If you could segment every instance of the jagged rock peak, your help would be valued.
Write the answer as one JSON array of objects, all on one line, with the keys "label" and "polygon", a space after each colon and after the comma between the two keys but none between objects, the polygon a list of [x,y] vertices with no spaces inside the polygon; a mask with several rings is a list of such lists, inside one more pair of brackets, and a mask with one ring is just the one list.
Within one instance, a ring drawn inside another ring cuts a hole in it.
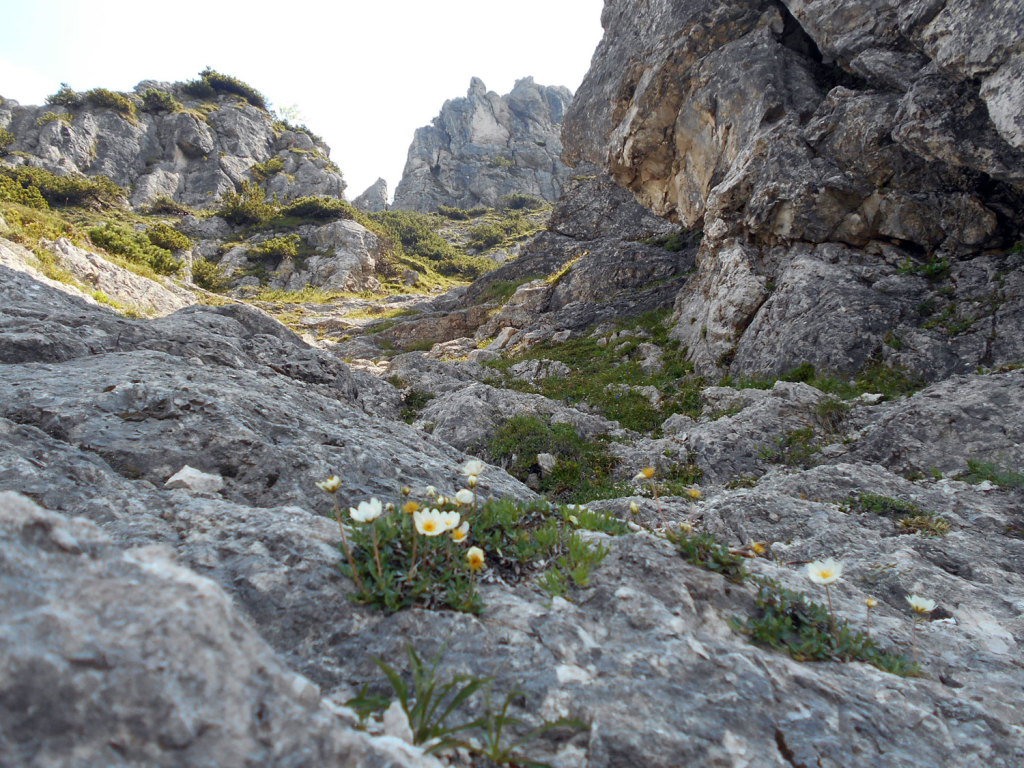
[{"label": "jagged rock peak", "polygon": [[561,161],[561,123],[573,95],[567,88],[537,85],[531,76],[518,80],[511,92],[503,96],[488,90],[480,78],[472,77],[466,97],[447,100],[432,124],[416,130],[402,178],[396,189],[394,208],[433,212],[440,205],[468,208],[478,205],[495,206],[503,194],[526,193],[554,202],[559,196],[570,171]]},{"label": "jagged rock peak", "polygon": [[162,196],[190,206],[209,207],[225,192],[236,190],[243,181],[257,181],[269,196],[284,200],[310,195],[342,196],[346,185],[338,168],[329,158],[329,146],[303,126],[294,126],[267,111],[265,100],[257,90],[231,77],[207,70],[198,79],[184,84],[144,80],[131,92],[121,94],[99,88],[79,93],[65,86],[43,106],[22,106],[12,100],[0,100],[0,127],[12,133],[15,141],[6,147],[5,163],[38,166],[60,174],[105,175],[126,190],[133,205],[145,205]]},{"label": "jagged rock peak", "polygon": [[369,187],[360,195],[352,201],[353,206],[360,210],[368,212],[376,212],[388,210],[388,188],[386,180],[382,178],[378,178],[376,182]]}]

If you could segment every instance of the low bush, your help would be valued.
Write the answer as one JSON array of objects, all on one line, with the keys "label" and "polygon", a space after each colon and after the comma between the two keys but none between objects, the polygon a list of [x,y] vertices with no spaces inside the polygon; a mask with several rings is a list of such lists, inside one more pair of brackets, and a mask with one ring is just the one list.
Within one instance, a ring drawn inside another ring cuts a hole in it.
[{"label": "low bush", "polygon": [[903,531],[933,537],[946,535],[950,529],[949,522],[934,512],[926,510],[910,502],[875,494],[862,493],[847,499],[843,506],[847,512],[862,514],[874,514],[891,518],[899,529]]},{"label": "low bush", "polygon": [[0,156],[4,156],[8,153],[8,148],[15,142],[16,138],[8,129],[0,128]]},{"label": "low bush", "polygon": [[126,96],[120,93],[101,88],[96,88],[84,93],[83,97],[86,102],[98,108],[111,109],[127,119],[135,119],[135,104]]},{"label": "low bush", "polygon": [[170,93],[153,89],[147,89],[142,96],[142,107],[143,111],[155,113],[165,112],[168,113],[174,113],[184,110],[183,105]]},{"label": "low bush", "polygon": [[49,206],[37,187],[33,186],[26,187],[10,176],[0,173],[0,202],[14,203],[32,208],[47,210]]},{"label": "low bush", "polygon": [[499,200],[498,207],[507,210],[537,210],[543,208],[547,205],[546,201],[538,197],[532,195],[519,193],[513,193],[502,196]]},{"label": "low bush", "polygon": [[350,204],[343,200],[324,196],[305,196],[296,199],[282,206],[280,210],[280,216],[309,220],[324,221],[339,219],[354,219],[354,210]]},{"label": "low bush", "polygon": [[109,224],[90,228],[85,232],[93,243],[111,253],[122,257],[133,263],[150,268],[159,274],[168,275],[174,274],[181,268],[181,262],[174,258],[170,251],[152,243],[146,234],[129,230],[120,225]]},{"label": "low bush", "polygon": [[58,92],[45,98],[45,103],[73,108],[77,108],[81,106],[84,100],[83,96],[72,89],[65,83],[61,83]]},{"label": "low bush", "polygon": [[265,193],[257,184],[243,180],[238,191],[225,193],[220,199],[217,214],[232,224],[239,225],[261,225],[278,213],[277,207],[265,201]]},{"label": "low bush", "polygon": [[460,255],[456,249],[437,232],[437,225],[434,218],[428,215],[405,210],[392,210],[369,214],[367,218],[379,224],[392,239],[401,245],[406,254],[434,261],[441,261],[445,259],[457,259]]},{"label": "low bush", "polygon": [[488,208],[482,206],[478,206],[470,209],[464,209],[442,205],[438,205],[437,213],[442,216],[451,220],[460,221],[464,221],[481,216],[488,212]]},{"label": "low bush", "polygon": [[669,528],[665,535],[687,561],[705,570],[718,573],[734,583],[741,583],[749,576],[746,570],[744,557],[731,552],[728,547],[718,542],[713,535],[706,533],[698,533],[681,528],[677,529]]},{"label": "low bush", "polygon": [[26,189],[35,188],[41,197],[51,205],[101,207],[121,205],[123,194],[120,188],[105,176],[88,177],[77,175],[59,176],[43,169],[27,166],[14,167],[0,167],[0,173]]},{"label": "low bush", "polygon": [[295,233],[269,239],[249,248],[246,255],[251,259],[272,259],[293,258],[297,257],[303,244],[301,237]]},{"label": "low bush", "polygon": [[217,265],[209,261],[202,257],[195,257],[192,262],[192,279],[195,285],[203,289],[214,292],[219,292],[225,290],[228,286],[229,282],[221,273]]},{"label": "low bush", "polygon": [[36,124],[41,127],[52,122],[62,122],[69,125],[73,120],[74,116],[69,113],[55,113],[51,111],[48,111],[36,119]]},{"label": "low bush", "polygon": [[231,94],[239,96],[255,107],[266,110],[267,106],[265,98],[258,90],[238,79],[208,68],[200,73],[199,79],[187,83],[183,88],[184,92],[197,98],[204,99],[212,98],[218,94]]},{"label": "low bush", "polygon": [[167,224],[160,222],[153,225],[146,231],[146,235],[152,244],[169,251],[179,251],[188,249],[192,246],[192,242],[190,238]]}]

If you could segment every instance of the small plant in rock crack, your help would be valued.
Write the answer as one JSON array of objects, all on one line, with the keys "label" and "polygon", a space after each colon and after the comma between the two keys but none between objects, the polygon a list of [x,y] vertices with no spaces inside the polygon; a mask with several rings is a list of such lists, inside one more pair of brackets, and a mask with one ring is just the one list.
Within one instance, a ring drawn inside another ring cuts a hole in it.
[{"label": "small plant in rock crack", "polygon": [[753,643],[788,652],[797,661],[865,661],[883,671],[903,676],[920,674],[919,666],[901,655],[881,650],[868,635],[850,629],[845,620],[835,621],[833,615],[826,607],[811,601],[804,594],[783,588],[776,580],[756,575],[753,580],[759,587],[755,602],[757,613],[743,621],[738,618],[732,619],[732,626],[749,637]]},{"label": "small plant in rock crack", "polygon": [[845,511],[856,513],[870,513],[892,518],[899,529],[911,533],[917,533],[922,536],[940,537],[950,532],[950,522],[933,512],[926,510],[910,502],[874,494],[859,494],[849,498],[843,504]]},{"label": "small plant in rock crack", "polygon": [[[578,533],[579,528],[614,534],[629,533],[626,524],[605,515],[580,508],[556,507],[543,501],[525,502],[503,499],[478,499],[477,476],[485,469],[481,461],[469,461],[463,469],[467,486],[448,499],[430,487],[422,500],[413,499],[411,490],[404,487],[399,504],[385,504],[374,498],[349,509],[347,521],[335,495],[334,517],[338,523],[345,560],[339,567],[357,586],[352,599],[392,612],[414,605],[478,613],[485,607],[476,586],[485,568],[507,582],[515,582],[537,571],[557,572],[541,584],[545,587],[553,579],[585,587],[592,569],[607,555],[607,547],[586,542]],[[336,477],[317,484],[323,491],[336,495],[342,481]]]},{"label": "small plant in rock crack", "polygon": [[713,535],[706,533],[694,533],[689,526],[681,526],[677,529],[669,529],[666,533],[667,539],[674,544],[685,559],[701,568],[720,574],[734,583],[742,583],[748,576],[744,562],[744,557],[731,551],[728,547],[718,542]]},{"label": "small plant in rock crack", "polygon": [[[521,747],[550,731],[558,729],[588,730],[589,726],[580,720],[569,718],[546,720],[523,735],[507,740],[508,731],[526,726],[523,720],[508,714],[511,706],[523,693],[515,689],[506,695],[501,706],[496,708],[492,705],[493,678],[462,674],[450,676],[444,683],[439,678],[439,665],[445,651],[444,645],[429,663],[425,663],[413,646],[406,644],[411,679],[408,683],[397,670],[379,658],[372,659],[385,675],[408,723],[414,744],[423,746],[428,755],[458,746],[483,757],[497,765],[549,768],[548,764],[529,759],[519,751]],[[359,712],[362,723],[371,714],[385,710],[389,705],[388,697],[368,693],[369,685],[364,685],[360,693],[345,704]],[[472,697],[479,691],[484,692],[483,714],[462,723],[449,723],[462,705],[470,705]],[[470,739],[456,738],[455,734],[468,734]]]}]

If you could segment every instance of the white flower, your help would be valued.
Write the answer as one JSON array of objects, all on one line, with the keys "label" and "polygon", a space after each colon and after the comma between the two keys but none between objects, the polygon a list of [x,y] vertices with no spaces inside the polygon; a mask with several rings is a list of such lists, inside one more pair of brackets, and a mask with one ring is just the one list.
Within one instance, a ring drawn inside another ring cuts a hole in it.
[{"label": "white flower", "polygon": [[634,515],[639,515],[640,511],[639,505],[634,501],[630,501],[629,506],[630,512]]},{"label": "white flower", "polygon": [[807,574],[809,579],[816,584],[824,585],[828,585],[833,583],[841,578],[843,567],[841,563],[830,557],[823,561],[816,561],[812,562],[807,565]]},{"label": "white flower", "polygon": [[483,462],[479,460],[474,459],[467,462],[462,469],[462,475],[469,477],[475,477],[483,473],[485,466]]},{"label": "white flower", "polygon": [[469,505],[473,503],[474,499],[474,495],[472,491],[468,489],[460,489],[455,495],[455,501],[461,505]]},{"label": "white flower", "polygon": [[478,571],[484,567],[485,559],[484,551],[478,547],[475,546],[468,549],[466,554],[467,564],[470,569],[474,571]]},{"label": "white flower", "polygon": [[441,513],[436,509],[418,510],[413,513],[414,524],[417,531],[421,534],[430,537],[438,536],[447,530],[441,519]]},{"label": "white flower", "polygon": [[377,519],[383,513],[383,506],[381,501],[376,498],[372,498],[368,501],[363,501],[359,503],[358,508],[350,508],[349,513],[352,519],[358,522],[365,523],[371,522]]},{"label": "white flower", "polygon": [[935,609],[936,605],[934,600],[922,597],[915,594],[906,597],[907,601],[915,612],[922,615],[930,613]]},{"label": "white flower", "polygon": [[432,498],[437,496],[438,492],[435,486],[429,485],[425,489],[425,495]]},{"label": "white flower", "polygon": [[654,467],[645,467],[638,472],[634,477],[634,481],[640,481],[649,480],[654,477],[655,472]]},{"label": "white flower", "polygon": [[339,488],[341,484],[341,478],[335,475],[323,481],[317,482],[316,485],[322,490],[328,493],[335,493]]},{"label": "white flower", "polygon": [[459,526],[460,522],[460,514],[457,512],[452,511],[448,512],[442,512],[439,514],[439,518],[446,531],[451,530]]},{"label": "white flower", "polygon": [[452,538],[455,543],[460,543],[467,538],[469,530],[469,522],[462,522],[460,526],[452,530]]}]

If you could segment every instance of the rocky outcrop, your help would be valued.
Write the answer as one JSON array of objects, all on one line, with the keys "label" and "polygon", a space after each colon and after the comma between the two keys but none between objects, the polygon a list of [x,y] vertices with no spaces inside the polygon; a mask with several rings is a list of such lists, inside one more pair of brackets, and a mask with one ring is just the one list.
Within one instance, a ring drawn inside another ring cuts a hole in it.
[{"label": "rocky outcrop", "polygon": [[383,178],[378,178],[378,180],[352,201],[352,205],[357,209],[368,212],[376,212],[388,210],[389,205],[389,197],[387,183]]},{"label": "rocky outcrop", "polygon": [[569,172],[561,160],[562,145],[560,135],[563,118],[573,94],[565,88],[536,85],[531,77],[518,80],[512,91],[504,96],[488,91],[481,79],[473,78],[466,97],[447,101],[432,124],[416,130],[401,181],[395,191],[394,208],[428,212],[436,210],[439,205],[469,208],[479,205],[494,207],[503,195],[515,193],[529,194],[552,202],[558,199]]},{"label": "rocky outcrop", "polygon": [[[945,2],[901,4],[856,0],[824,5],[793,0],[766,5],[747,1],[634,4],[609,0],[603,16],[606,35],[567,116],[564,137],[569,162],[598,162],[653,211],[704,233],[697,275],[677,299],[675,335],[704,372],[780,373],[802,363],[852,373],[871,360],[904,366],[932,379],[969,367],[1019,361],[1024,351],[1014,339],[1024,338],[1016,262],[1008,252],[1023,228],[1024,153],[1020,145],[1020,89],[1010,86],[1024,51],[1017,29],[1022,20],[1020,6],[1005,1],[997,8]],[[888,333],[900,340],[899,350],[882,343]],[[978,296],[987,290],[991,300],[983,307]]]},{"label": "rocky outcrop", "polygon": [[153,766],[251,764],[300,767],[339,764],[358,766],[435,766],[439,763],[395,739],[375,739],[344,724],[322,701],[317,685],[286,668],[218,584],[177,563],[171,547],[154,545],[122,549],[93,522],[44,510],[22,495],[0,491],[0,530],[4,539],[3,600],[0,644],[6,661],[0,680],[0,710],[5,737],[0,747],[0,761],[7,765],[44,765],[63,768],[86,765],[127,766],[143,763]]},{"label": "rocky outcrop", "polygon": [[[339,170],[329,159],[329,149],[320,139],[277,120],[268,111],[236,95],[212,93],[201,98],[190,95],[183,85],[143,80],[131,94],[121,95],[132,107],[110,108],[81,97],[78,103],[23,106],[10,99],[0,100],[0,126],[16,136],[5,161],[39,166],[60,174],[105,175],[127,191],[133,205],[144,205],[164,196],[186,205],[206,207],[247,180],[260,182],[268,196],[284,200],[310,195],[342,196],[346,186]],[[167,105],[157,108],[143,98],[151,90],[167,97]]]}]

